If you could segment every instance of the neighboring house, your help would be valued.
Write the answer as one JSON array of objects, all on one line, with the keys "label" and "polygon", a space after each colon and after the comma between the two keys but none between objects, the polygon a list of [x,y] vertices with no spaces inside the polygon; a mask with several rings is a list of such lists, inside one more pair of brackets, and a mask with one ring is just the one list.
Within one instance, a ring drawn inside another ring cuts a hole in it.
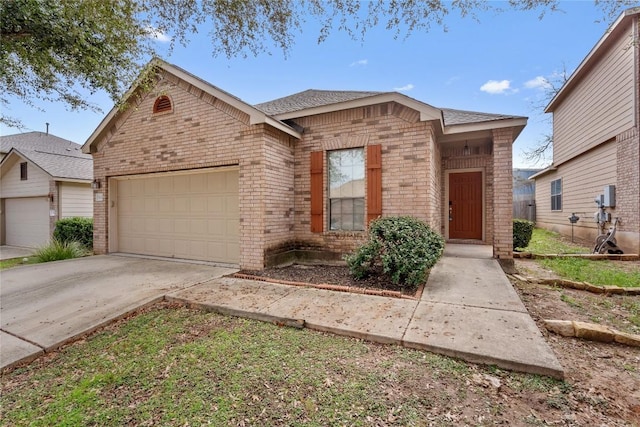
[{"label": "neighboring house", "polygon": [[230,263],[246,269],[257,269],[297,257],[317,256],[336,258],[350,251],[365,239],[367,222],[380,216],[411,215],[426,221],[449,240],[491,244],[496,258],[512,264],[512,143],[526,125],[525,117],[471,112],[436,108],[396,92],[308,91],[253,106],[171,64],[156,59],[157,82],[146,93],[135,83],[129,94],[130,109],[113,108],[82,148],[94,157],[94,175],[99,184],[94,203],[94,249],[97,253],[122,252]]},{"label": "neighboring house", "polygon": [[575,212],[580,218],[574,229],[576,237],[594,241],[598,231],[593,215],[598,210],[594,199],[604,193],[605,186],[615,186],[615,205],[607,209],[613,217],[621,218],[617,233],[618,244],[627,253],[640,253],[640,94],[639,7],[624,12],[603,36],[548,105],[545,111],[553,113],[553,164],[531,178],[536,180],[537,225],[567,235],[571,235],[571,225],[568,219]]},{"label": "neighboring house", "polygon": [[47,133],[31,132],[0,137],[0,213],[0,244],[27,247],[36,247],[48,243],[58,219],[77,216],[92,217],[93,205],[91,184],[93,171],[91,156],[82,153],[80,145]]},{"label": "neighboring house", "polygon": [[535,181],[528,179],[533,175],[541,171],[538,169],[525,169],[517,168],[513,170],[513,218],[526,219],[531,221],[535,221]]}]

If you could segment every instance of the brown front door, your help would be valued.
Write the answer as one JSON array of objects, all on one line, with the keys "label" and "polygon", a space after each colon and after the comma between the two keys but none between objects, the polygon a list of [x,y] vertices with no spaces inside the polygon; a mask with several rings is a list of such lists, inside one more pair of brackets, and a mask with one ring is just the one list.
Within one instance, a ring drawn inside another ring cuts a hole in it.
[{"label": "brown front door", "polygon": [[462,173],[449,173],[449,239],[482,239],[483,208],[482,201],[482,172],[466,172]]}]

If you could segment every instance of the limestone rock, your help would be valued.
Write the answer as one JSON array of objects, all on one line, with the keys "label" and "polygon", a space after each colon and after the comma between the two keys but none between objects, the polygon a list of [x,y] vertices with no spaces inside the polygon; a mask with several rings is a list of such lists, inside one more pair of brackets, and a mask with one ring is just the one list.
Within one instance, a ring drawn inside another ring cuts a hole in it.
[{"label": "limestone rock", "polygon": [[615,342],[627,345],[636,347],[640,347],[640,335],[630,334],[622,332],[616,332],[615,337]]},{"label": "limestone rock", "polygon": [[573,324],[575,332],[576,337],[594,341],[605,342],[613,342],[615,337],[615,332],[605,326],[576,321],[574,321]]},{"label": "limestone rock", "polygon": [[575,336],[574,326],[572,321],[556,320],[544,320],[545,326],[549,331],[556,333],[563,336],[571,337]]}]

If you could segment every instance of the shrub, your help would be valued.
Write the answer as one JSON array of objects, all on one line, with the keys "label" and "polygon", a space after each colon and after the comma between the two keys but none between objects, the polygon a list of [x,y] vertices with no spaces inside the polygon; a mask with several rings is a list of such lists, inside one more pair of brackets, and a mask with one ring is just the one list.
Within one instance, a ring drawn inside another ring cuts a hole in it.
[{"label": "shrub", "polygon": [[68,259],[79,257],[85,255],[85,251],[86,251],[80,243],[76,241],[63,242],[54,238],[50,243],[37,249],[34,254],[37,259],[41,262],[47,262]]},{"label": "shrub", "polygon": [[534,226],[534,223],[530,221],[522,219],[513,219],[513,248],[525,248],[528,246],[531,239]]},{"label": "shrub", "polygon": [[387,217],[378,219],[370,223],[368,241],[360,247],[352,254],[344,257],[354,278],[360,279],[375,273],[381,273],[387,275],[394,284],[411,289],[415,289],[426,280],[427,270],[433,267],[444,251],[444,239],[424,222],[412,217]]},{"label": "shrub", "polygon": [[53,236],[57,240],[61,242],[70,242],[74,241],[78,242],[87,249],[92,249],[93,245],[93,219],[81,217],[64,218],[57,221]]}]

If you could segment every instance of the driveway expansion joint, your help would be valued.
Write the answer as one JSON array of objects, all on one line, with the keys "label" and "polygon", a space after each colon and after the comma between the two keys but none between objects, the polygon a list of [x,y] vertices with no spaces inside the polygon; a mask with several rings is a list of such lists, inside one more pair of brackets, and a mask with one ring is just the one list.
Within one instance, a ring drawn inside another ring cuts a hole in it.
[{"label": "driveway expansion joint", "polygon": [[47,352],[47,348],[27,338],[11,332],[3,328],[0,328],[0,331],[12,336],[39,348],[43,350],[41,351]]}]

